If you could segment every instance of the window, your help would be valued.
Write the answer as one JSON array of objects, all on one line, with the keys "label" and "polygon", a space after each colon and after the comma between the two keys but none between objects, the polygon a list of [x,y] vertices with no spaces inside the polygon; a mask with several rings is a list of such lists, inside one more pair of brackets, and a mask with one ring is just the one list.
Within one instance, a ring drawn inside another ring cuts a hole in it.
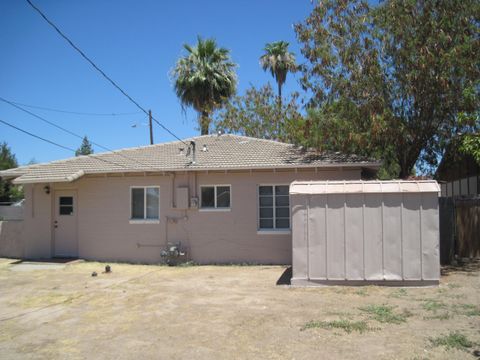
[{"label": "window", "polygon": [[286,230],[290,229],[290,218],[289,195],[289,185],[263,185],[259,187],[259,230]]},{"label": "window", "polygon": [[230,185],[214,185],[210,186],[201,186],[201,209],[230,209],[230,193],[231,195]]},{"label": "window", "polygon": [[73,215],[73,197],[69,196],[60,196],[59,199],[59,215]]},{"label": "window", "polygon": [[131,187],[131,220],[159,220],[159,187]]}]

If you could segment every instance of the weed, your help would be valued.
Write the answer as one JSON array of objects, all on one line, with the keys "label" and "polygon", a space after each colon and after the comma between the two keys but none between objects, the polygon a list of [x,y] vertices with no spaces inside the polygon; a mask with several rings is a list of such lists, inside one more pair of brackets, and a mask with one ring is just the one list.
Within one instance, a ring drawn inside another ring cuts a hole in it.
[{"label": "weed", "polygon": [[366,288],[362,288],[360,289],[356,291],[355,290],[355,294],[359,295],[360,296],[368,296],[368,293]]},{"label": "weed", "polygon": [[422,318],[425,320],[447,320],[451,318],[451,316],[449,312],[444,312],[444,313],[436,315],[430,316],[426,316]]},{"label": "weed", "polygon": [[184,262],[180,262],[175,266],[180,267],[189,267],[198,266],[198,264],[193,261],[188,261]]},{"label": "weed", "polygon": [[460,288],[461,286],[461,285],[453,283],[450,283],[447,285],[449,289],[451,289]]},{"label": "weed", "polygon": [[301,329],[301,331],[314,328],[331,329],[341,329],[348,333],[355,331],[362,333],[366,331],[373,330],[375,329],[369,327],[365,321],[353,321],[342,319],[343,320],[325,321],[310,321],[304,325]]},{"label": "weed", "polygon": [[435,314],[439,309],[443,309],[447,306],[445,304],[439,301],[435,300],[431,299],[433,300],[426,300],[424,304],[422,305],[424,309],[428,311],[433,311]]},{"label": "weed", "polygon": [[395,292],[390,295],[390,297],[399,298],[407,295],[407,293],[406,289],[402,288],[395,291]]},{"label": "weed", "polygon": [[444,346],[448,349],[453,348],[462,350],[466,350],[475,344],[471,341],[464,335],[458,332],[451,332],[447,335],[441,336],[434,338],[429,339],[431,343],[435,346]]},{"label": "weed", "polygon": [[476,316],[480,316],[480,307],[472,304],[460,304],[456,306],[456,312],[462,315],[468,316],[471,317]]},{"label": "weed", "polygon": [[402,313],[394,313],[394,307],[386,305],[367,305],[369,306],[358,308],[362,311],[372,315],[372,318],[377,321],[383,323],[391,323],[398,324],[406,322],[407,317],[412,316],[412,313],[405,309]]}]

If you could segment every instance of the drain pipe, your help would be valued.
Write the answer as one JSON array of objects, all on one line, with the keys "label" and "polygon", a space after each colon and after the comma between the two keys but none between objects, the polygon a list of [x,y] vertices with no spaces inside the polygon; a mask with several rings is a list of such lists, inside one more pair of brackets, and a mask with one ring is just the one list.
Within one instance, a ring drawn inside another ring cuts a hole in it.
[{"label": "drain pipe", "polygon": [[172,176],[171,181],[171,206],[172,208],[176,208],[175,190],[175,183],[176,173],[174,172],[173,171],[170,175]]},{"label": "drain pipe", "polygon": [[192,164],[195,165],[196,163],[196,145],[195,141],[192,140],[190,143],[190,144],[192,148]]}]

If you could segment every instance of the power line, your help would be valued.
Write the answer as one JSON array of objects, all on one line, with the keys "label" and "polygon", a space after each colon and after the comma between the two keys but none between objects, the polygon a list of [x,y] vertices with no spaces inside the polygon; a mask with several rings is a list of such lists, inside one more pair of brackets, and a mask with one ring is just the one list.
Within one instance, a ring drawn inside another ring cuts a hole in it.
[{"label": "power line", "polygon": [[[66,146],[60,144],[32,133],[26,130],[20,128],[16,126],[1,119],[0,118],[0,122],[10,127],[28,135],[48,143],[66,150],[71,151],[75,154],[76,150]],[[132,169],[122,164],[116,163],[116,162],[104,159],[92,154],[89,156],[101,161],[119,166],[128,169]]]},{"label": "power line", "polygon": [[101,113],[81,112],[64,110],[47,107],[26,104],[18,102],[11,101],[11,103],[18,105],[19,105],[30,108],[37,109],[54,112],[70,114],[86,116],[119,116],[136,115],[142,113],[140,112],[118,113]]},{"label": "power line", "polygon": [[[12,102],[0,96],[0,100],[38,119],[58,129],[78,138],[83,140],[83,136],[82,136],[67,129],[36,114],[19,106]],[[107,151],[111,152],[116,155],[120,156],[128,160],[130,160],[139,164],[147,167],[151,167],[149,164],[143,163],[133,158],[131,158],[123,154],[114,152],[115,151],[100,144],[90,140],[92,144]]]},{"label": "power line", "polygon": [[27,131],[17,127],[16,126],[5,121],[0,119],[0,122],[6,125],[19,131],[46,142],[61,148],[64,149],[74,152],[77,151],[73,149],[63,145],[57,143],[39,136]]},{"label": "power line", "polygon": [[[144,108],[136,101],[125,91],[98,66],[78,47],[50,20],[46,16],[42,11],[31,2],[31,0],[26,0],[29,5],[37,12],[38,12],[43,19],[65,40],[96,70],[137,107],[147,115],[148,115],[148,111]],[[166,131],[175,138],[183,143],[188,146],[187,144],[164,125],[152,116],[152,118],[155,122]]]}]

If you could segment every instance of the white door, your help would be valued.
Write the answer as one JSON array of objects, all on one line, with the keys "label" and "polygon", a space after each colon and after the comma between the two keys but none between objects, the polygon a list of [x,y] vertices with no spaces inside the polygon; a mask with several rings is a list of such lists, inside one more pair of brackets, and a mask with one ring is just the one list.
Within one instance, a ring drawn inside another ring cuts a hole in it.
[{"label": "white door", "polygon": [[54,227],[54,255],[60,257],[78,257],[77,231],[77,206],[76,191],[55,191],[55,204]]}]

